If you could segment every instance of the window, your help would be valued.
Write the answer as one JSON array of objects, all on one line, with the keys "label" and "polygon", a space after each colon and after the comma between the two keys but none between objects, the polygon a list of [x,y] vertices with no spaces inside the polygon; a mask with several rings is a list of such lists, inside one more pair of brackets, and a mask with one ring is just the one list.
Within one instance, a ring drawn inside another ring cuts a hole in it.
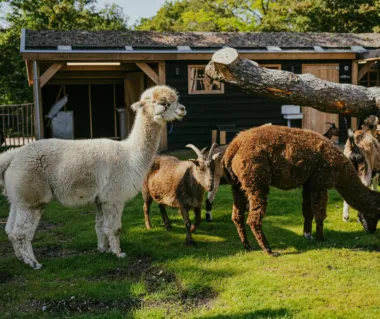
[{"label": "window", "polygon": [[260,64],[261,67],[266,67],[264,68],[272,69],[281,70],[281,64]]},{"label": "window", "polygon": [[205,65],[188,65],[188,94],[224,94],[224,84],[217,81],[211,79],[206,76],[205,71]]},{"label": "window", "polygon": [[375,69],[372,69],[367,72],[360,81],[359,84],[366,87],[380,86],[380,71]]}]

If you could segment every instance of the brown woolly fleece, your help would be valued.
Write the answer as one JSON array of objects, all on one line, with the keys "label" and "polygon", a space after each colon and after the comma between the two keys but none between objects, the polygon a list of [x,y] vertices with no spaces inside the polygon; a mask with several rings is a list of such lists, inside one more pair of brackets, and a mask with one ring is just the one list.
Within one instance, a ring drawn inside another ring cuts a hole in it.
[{"label": "brown woolly fleece", "polygon": [[262,219],[265,215],[270,185],[285,190],[303,187],[303,203],[302,208],[304,219],[304,236],[311,239],[312,219],[316,219],[316,234],[317,240],[323,240],[323,222],[326,217],[326,209],[328,196],[327,189],[336,188],[349,205],[360,211],[364,228],[373,233],[376,229],[377,221],[380,216],[380,193],[374,192],[370,190],[362,184],[351,163],[338,148],[334,146],[332,142],[321,135],[312,131],[273,125],[255,128],[242,132],[230,143],[223,158],[223,164],[231,180],[234,200],[232,218],[237,228],[241,240],[245,248],[251,249],[246,237],[244,222],[244,214],[248,199],[250,207],[247,223],[250,227],[262,249],[270,254],[272,253],[262,229]]}]

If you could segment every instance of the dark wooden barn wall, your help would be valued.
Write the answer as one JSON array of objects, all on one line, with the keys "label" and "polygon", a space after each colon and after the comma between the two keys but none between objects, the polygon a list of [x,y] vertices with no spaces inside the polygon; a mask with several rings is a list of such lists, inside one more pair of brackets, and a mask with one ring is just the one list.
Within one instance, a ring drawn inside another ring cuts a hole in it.
[{"label": "dark wooden barn wall", "polygon": [[[225,93],[205,95],[188,94],[188,65],[199,64],[207,65],[208,61],[166,61],[166,83],[177,90],[180,95],[180,102],[187,107],[187,114],[182,122],[175,121],[172,131],[168,136],[168,149],[183,149],[187,143],[191,143],[199,147],[210,145],[211,141],[211,132],[218,124],[235,124],[240,128],[248,128],[262,125],[268,123],[279,125],[287,125],[281,114],[281,106],[285,103],[277,99],[251,95],[244,92],[238,88],[229,85],[225,85]],[[282,64],[282,70],[290,71],[299,74],[302,72],[302,64],[314,64],[339,63],[340,75],[340,83],[351,83],[351,61],[256,61],[261,64]],[[344,121],[343,116],[340,116],[339,127],[342,128],[340,140],[344,141],[347,135],[344,129]],[[170,124],[167,129],[170,130]],[[350,123],[349,117],[347,122]]]}]

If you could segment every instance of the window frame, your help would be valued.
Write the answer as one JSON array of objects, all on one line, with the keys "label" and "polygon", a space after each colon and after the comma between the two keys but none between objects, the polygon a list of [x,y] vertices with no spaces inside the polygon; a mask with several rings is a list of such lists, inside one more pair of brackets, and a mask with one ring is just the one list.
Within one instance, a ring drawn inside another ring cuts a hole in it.
[{"label": "window frame", "polygon": [[220,90],[193,90],[192,88],[194,81],[200,80],[203,78],[192,78],[192,69],[195,68],[201,68],[206,69],[204,68],[208,65],[193,64],[189,64],[188,67],[188,94],[190,95],[203,94],[224,94],[225,92],[225,87],[224,83],[220,82]]}]

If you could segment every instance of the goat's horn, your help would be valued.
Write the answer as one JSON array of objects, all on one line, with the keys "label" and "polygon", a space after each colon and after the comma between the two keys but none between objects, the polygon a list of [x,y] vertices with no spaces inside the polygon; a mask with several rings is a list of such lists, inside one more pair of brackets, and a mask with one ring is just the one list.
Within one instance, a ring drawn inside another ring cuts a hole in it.
[{"label": "goat's horn", "polygon": [[214,149],[217,145],[217,143],[213,143],[210,149],[207,160],[210,160],[212,156],[212,153]]},{"label": "goat's horn", "polygon": [[203,158],[203,155],[199,149],[192,144],[185,145],[187,146],[185,147],[190,148],[197,154],[198,158]]},{"label": "goat's horn", "polygon": [[208,147],[207,145],[206,147],[204,147],[201,151],[202,155],[203,154],[207,151]]}]

